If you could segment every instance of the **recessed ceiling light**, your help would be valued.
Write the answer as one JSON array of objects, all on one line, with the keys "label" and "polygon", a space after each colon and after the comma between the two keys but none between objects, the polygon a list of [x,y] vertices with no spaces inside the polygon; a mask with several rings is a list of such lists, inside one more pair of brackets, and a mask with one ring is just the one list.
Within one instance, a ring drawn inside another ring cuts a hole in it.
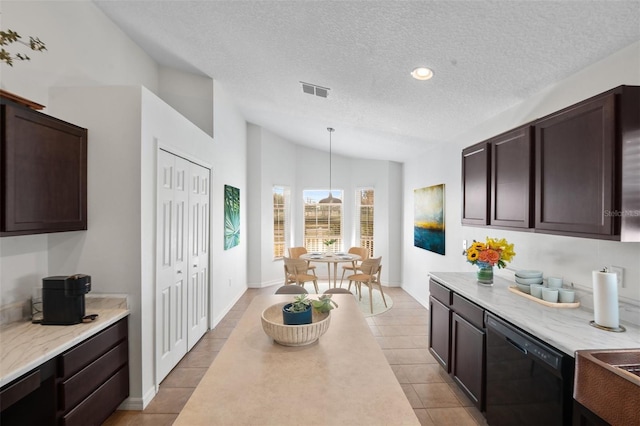
[{"label": "recessed ceiling light", "polygon": [[428,80],[432,78],[434,74],[432,70],[428,68],[424,67],[419,67],[415,69],[411,72],[411,76],[415,79],[420,80]]}]

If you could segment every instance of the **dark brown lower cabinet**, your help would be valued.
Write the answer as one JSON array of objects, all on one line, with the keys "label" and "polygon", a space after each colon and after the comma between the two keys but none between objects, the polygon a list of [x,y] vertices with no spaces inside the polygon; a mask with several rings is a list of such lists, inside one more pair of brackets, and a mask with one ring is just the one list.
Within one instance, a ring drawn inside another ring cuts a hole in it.
[{"label": "dark brown lower cabinet", "polygon": [[450,371],[450,332],[451,310],[435,298],[430,297],[429,305],[430,321],[429,344],[429,349],[432,354],[445,370],[448,374]]},{"label": "dark brown lower cabinet", "polygon": [[70,425],[86,426],[102,424],[129,395],[128,344],[128,326],[127,317],[112,325],[5,386],[0,391],[0,425]]},{"label": "dark brown lower cabinet", "polygon": [[587,408],[575,400],[573,402],[573,418],[572,422],[573,426],[610,426],[610,424],[604,420]]},{"label": "dark brown lower cabinet", "polygon": [[486,331],[475,326],[456,313],[452,315],[452,350],[451,373],[453,379],[478,408],[482,410],[484,407],[484,388],[485,384],[484,375],[484,371],[486,347]]},{"label": "dark brown lower cabinet", "polygon": [[430,294],[429,307],[430,315],[429,338],[429,348],[430,352],[480,411],[485,411],[485,397],[486,377],[485,373],[486,341],[486,331],[484,323],[484,309],[438,283],[432,279],[430,283]]}]

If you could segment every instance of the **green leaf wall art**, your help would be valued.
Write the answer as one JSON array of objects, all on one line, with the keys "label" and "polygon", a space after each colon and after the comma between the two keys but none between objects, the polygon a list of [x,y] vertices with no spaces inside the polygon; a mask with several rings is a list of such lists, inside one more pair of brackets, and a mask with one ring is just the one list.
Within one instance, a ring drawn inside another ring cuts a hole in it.
[{"label": "green leaf wall art", "polygon": [[226,185],[224,187],[224,216],[225,220],[224,239],[224,249],[227,250],[239,245],[240,235],[240,190],[232,186]]}]

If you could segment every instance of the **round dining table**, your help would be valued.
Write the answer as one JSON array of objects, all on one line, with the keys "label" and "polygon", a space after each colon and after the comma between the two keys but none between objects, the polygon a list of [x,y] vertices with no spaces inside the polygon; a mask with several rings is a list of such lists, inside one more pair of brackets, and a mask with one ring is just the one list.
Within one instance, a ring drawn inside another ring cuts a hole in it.
[{"label": "round dining table", "polygon": [[300,256],[301,259],[311,262],[327,263],[328,273],[329,287],[331,287],[331,265],[333,262],[333,287],[336,287],[338,268],[339,263],[351,262],[355,270],[357,260],[361,260],[361,256],[347,253],[308,253]]}]

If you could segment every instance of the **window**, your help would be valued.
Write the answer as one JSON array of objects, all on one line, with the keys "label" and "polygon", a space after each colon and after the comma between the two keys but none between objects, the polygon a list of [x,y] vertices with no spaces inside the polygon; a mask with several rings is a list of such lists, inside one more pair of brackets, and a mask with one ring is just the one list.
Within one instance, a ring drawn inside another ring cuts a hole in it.
[{"label": "window", "polygon": [[275,259],[279,259],[283,257],[289,242],[290,214],[290,191],[289,187],[275,186],[273,188],[273,254]]},{"label": "window", "polygon": [[363,188],[356,191],[356,222],[358,225],[356,229],[357,234],[356,239],[361,247],[367,248],[370,257],[374,257],[374,190],[370,188],[366,189]]},{"label": "window", "polygon": [[[332,194],[333,199],[329,202],[323,202],[326,198],[328,194],[328,190],[303,190],[304,208],[304,247],[310,252],[323,252],[329,250],[335,252],[343,251],[342,226],[342,204],[343,192],[340,190],[332,190]],[[323,241],[336,240],[330,247],[326,246]]]}]

